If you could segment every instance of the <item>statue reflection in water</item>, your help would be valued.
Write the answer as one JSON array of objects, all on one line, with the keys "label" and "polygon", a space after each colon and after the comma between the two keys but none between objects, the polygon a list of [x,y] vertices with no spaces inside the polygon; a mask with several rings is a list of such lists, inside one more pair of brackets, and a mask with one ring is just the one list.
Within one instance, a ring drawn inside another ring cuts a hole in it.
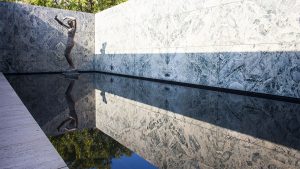
[{"label": "statue reflection in water", "polygon": [[60,124],[57,128],[58,131],[61,132],[70,131],[74,131],[78,129],[78,119],[77,114],[75,110],[75,101],[71,93],[75,83],[75,80],[71,80],[65,93],[65,97],[68,105],[69,111],[69,117]]}]

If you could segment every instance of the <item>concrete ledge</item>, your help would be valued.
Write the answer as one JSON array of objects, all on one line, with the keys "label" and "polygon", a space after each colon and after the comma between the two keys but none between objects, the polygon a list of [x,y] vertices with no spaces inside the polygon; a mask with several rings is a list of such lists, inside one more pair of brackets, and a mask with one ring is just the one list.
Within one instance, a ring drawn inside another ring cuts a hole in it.
[{"label": "concrete ledge", "polygon": [[0,153],[0,168],[45,168],[50,169],[67,168],[67,165],[65,163],[41,129],[12,88],[1,72],[0,75]]}]

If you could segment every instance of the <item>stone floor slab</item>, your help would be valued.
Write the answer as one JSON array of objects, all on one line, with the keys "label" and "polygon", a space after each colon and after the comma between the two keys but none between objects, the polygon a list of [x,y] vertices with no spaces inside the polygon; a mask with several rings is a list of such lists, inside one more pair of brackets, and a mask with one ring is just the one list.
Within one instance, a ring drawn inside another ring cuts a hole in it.
[{"label": "stone floor slab", "polygon": [[8,82],[2,73],[0,73],[0,168],[36,168],[55,169],[68,168],[64,161],[57,152],[42,130],[22,102]]}]

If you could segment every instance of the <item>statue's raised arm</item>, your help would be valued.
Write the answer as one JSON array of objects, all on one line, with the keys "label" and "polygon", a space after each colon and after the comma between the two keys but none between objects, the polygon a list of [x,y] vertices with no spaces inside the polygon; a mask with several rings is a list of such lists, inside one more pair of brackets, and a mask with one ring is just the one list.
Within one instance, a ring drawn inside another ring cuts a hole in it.
[{"label": "statue's raised arm", "polygon": [[70,27],[69,26],[65,24],[57,18],[57,14],[54,19],[61,25],[66,28],[69,29]]},{"label": "statue's raised arm", "polygon": [[63,20],[69,19],[68,20],[67,22],[69,23],[70,22],[74,23],[72,24],[72,28],[74,28],[76,30],[77,25],[76,18],[68,16],[64,17]]},{"label": "statue's raised arm", "polygon": [[68,16],[67,16],[62,19],[64,20],[68,19],[71,20],[76,20],[76,18]]}]

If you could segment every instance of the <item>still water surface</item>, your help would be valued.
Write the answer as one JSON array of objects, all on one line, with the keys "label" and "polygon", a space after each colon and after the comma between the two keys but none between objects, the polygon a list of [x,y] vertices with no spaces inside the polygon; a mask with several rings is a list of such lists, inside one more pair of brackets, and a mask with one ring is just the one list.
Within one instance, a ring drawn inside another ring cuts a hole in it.
[{"label": "still water surface", "polygon": [[103,74],[95,73],[85,73],[76,78],[66,78],[62,75],[58,74],[28,75],[6,75],[9,81],[26,106],[70,168],[187,168],[300,168],[300,104],[246,96],[156,82]]}]

